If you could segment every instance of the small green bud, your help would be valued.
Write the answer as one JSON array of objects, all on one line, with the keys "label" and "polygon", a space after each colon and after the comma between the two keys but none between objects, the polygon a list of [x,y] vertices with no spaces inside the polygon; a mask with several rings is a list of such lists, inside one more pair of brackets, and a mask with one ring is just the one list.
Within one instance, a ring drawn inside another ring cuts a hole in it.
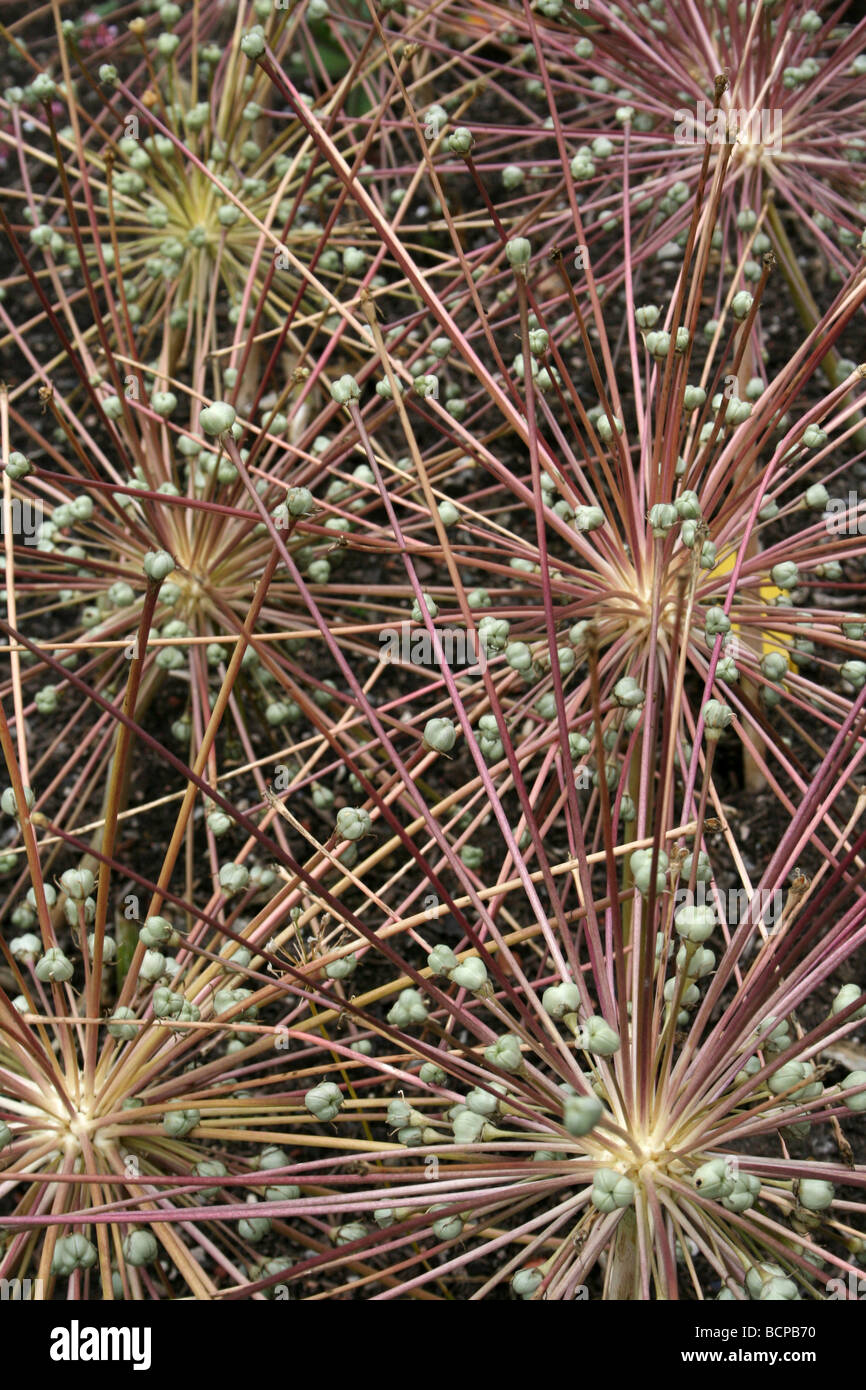
[{"label": "small green bud", "polygon": [[141,1267],[152,1263],[157,1259],[158,1247],[156,1239],[150,1231],[136,1231],[129,1234],[124,1241],[122,1248],[124,1259],[130,1266]]},{"label": "small green bud", "polygon": [[56,947],[49,947],[35,966],[36,978],[43,982],[63,983],[71,979],[74,973],[74,967],[62,951]]},{"label": "small green bud", "polygon": [[799,1181],[798,1197],[800,1205],[811,1211],[822,1211],[831,1205],[835,1196],[835,1188],[830,1182],[818,1179],[803,1179]]},{"label": "small green bud", "polygon": [[586,1019],[577,1031],[576,1042],[578,1047],[594,1055],[609,1056],[619,1051],[622,1042],[619,1035],[601,1016],[593,1015]]},{"label": "small green bud", "polygon": [[175,568],[175,562],[169,553],[163,550],[148,551],[144,558],[143,567],[146,575],[155,583],[161,583]]},{"label": "small green bud", "polygon": [[324,1082],[306,1092],[304,1099],[304,1106],[321,1121],[326,1122],[334,1118],[339,1111],[343,1103],[342,1093],[337,1085],[331,1082]]},{"label": "small green bud", "polygon": [[521,237],[509,239],[506,245],[506,256],[513,269],[524,274],[531,257],[531,245],[528,239]]},{"label": "small green bud", "polygon": [[592,1203],[600,1212],[608,1213],[633,1205],[635,1192],[633,1181],[614,1169],[600,1168],[594,1174],[591,1196]]},{"label": "small green bud", "polygon": [[563,1108],[563,1124],[568,1133],[576,1137],[582,1136],[590,1132],[596,1126],[603,1112],[602,1102],[594,1095],[566,1096]]},{"label": "small green bud", "polygon": [[425,725],[423,739],[425,745],[432,750],[442,753],[448,753],[453,749],[457,738],[457,729],[451,718],[431,718]]},{"label": "small green bud", "polygon": [[236,411],[228,402],[218,401],[202,410],[199,417],[199,424],[205,433],[212,436],[219,436],[230,430],[236,419]]}]

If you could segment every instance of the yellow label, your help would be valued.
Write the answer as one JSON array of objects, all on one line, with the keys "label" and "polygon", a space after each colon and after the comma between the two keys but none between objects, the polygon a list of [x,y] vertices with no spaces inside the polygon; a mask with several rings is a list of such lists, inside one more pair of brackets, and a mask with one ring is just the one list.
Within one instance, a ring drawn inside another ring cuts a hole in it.
[{"label": "yellow label", "polygon": [[[788,661],[788,640],[785,634],[779,632],[765,631],[762,636],[761,650],[763,656],[773,652],[780,652]],[[732,572],[736,557],[735,553],[731,551],[716,567],[711,573],[710,578],[722,578]],[[777,597],[784,591],[771,582],[760,584],[760,597],[769,607]],[[732,621],[732,630],[739,634],[739,625]]]}]

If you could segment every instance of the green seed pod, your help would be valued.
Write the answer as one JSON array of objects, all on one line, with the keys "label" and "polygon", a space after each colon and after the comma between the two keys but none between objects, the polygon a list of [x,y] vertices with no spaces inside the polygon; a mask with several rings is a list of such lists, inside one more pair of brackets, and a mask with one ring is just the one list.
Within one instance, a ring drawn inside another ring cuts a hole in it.
[{"label": "green seed pod", "polygon": [[197,1162],[192,1169],[192,1173],[196,1176],[208,1178],[211,1177],[215,1178],[227,1176],[228,1172],[227,1168],[220,1160],[214,1159],[204,1159]]},{"label": "green seed pod", "polygon": [[457,127],[448,138],[448,146],[451,152],[456,154],[465,155],[471,150],[473,143],[473,136],[471,131],[465,127]]},{"label": "green seed pod", "polygon": [[326,1122],[334,1118],[341,1108],[343,1103],[343,1097],[339,1087],[335,1083],[324,1082],[306,1092],[304,1099],[304,1106],[321,1121]]},{"label": "green seed pod", "polygon": [[86,1270],[92,1268],[97,1262],[98,1256],[96,1248],[87,1238],[79,1234],[75,1234],[65,1237],[60,1237],[55,1244],[50,1273],[62,1277],[69,1277],[78,1269]]},{"label": "green seed pod", "polygon": [[125,1262],[134,1267],[142,1267],[155,1261],[158,1254],[158,1245],[156,1239],[151,1232],[138,1230],[129,1234],[124,1241],[122,1249]]},{"label": "green seed pod", "polygon": [[752,308],[754,301],[753,297],[748,291],[740,291],[734,297],[731,303],[731,310],[733,315],[738,321],[742,321],[746,319]]},{"label": "green seed pod", "polygon": [[[0,797],[0,807],[6,815],[18,819],[18,805],[14,789],[8,786]],[[32,810],[35,804],[35,796],[30,788],[23,788],[24,796],[24,801],[28,811]]]},{"label": "green seed pod", "polygon": [[780,652],[773,651],[766,654],[761,661],[761,670],[768,680],[780,682],[788,671],[788,662],[786,656]]},{"label": "green seed pod", "polygon": [[[422,599],[427,612],[431,618],[435,619],[438,615],[439,610],[438,606],[430,595],[422,591]],[[411,616],[413,622],[420,623],[423,621],[423,615],[421,607],[416,599],[413,603]]]},{"label": "green seed pod", "polygon": [[13,938],[10,943],[10,951],[15,959],[26,964],[33,964],[42,954],[42,944],[39,937],[31,933],[27,933],[18,937]]},{"label": "green seed pod", "polygon": [[575,181],[584,181],[593,177],[595,173],[595,164],[588,154],[584,154],[578,153],[572,160],[570,164],[570,172]]},{"label": "green seed pod", "polygon": [[158,584],[175,569],[175,562],[168,552],[161,550],[147,552],[143,564],[144,571],[148,578]]},{"label": "green seed pod", "polygon": [[716,926],[716,920],[714,910],[707,906],[695,906],[683,905],[675,913],[674,922],[677,933],[686,940],[695,943],[701,943],[709,938]]},{"label": "green seed pod", "polygon": [[360,386],[354,377],[346,373],[330,385],[331,397],[340,405],[346,405],[351,401],[356,401],[360,399]]},{"label": "green seed pod", "polygon": [[[650,892],[651,878],[651,859],[637,858],[638,853],[642,856],[644,852],[640,851],[631,857],[630,866],[634,885],[643,896],[648,896]],[[666,872],[661,860],[667,857],[660,853],[656,877],[655,888],[657,896],[663,893],[667,885]]]},{"label": "green seed pod", "polygon": [[128,1041],[136,1037],[139,1030],[130,1024],[126,1024],[120,1020],[133,1019],[137,1017],[133,1009],[121,1005],[113,1013],[108,1025],[108,1033],[116,1039]]},{"label": "green seed pod", "polygon": [[163,1132],[171,1138],[183,1138],[200,1123],[201,1116],[199,1111],[195,1109],[185,1109],[166,1112],[163,1119]]},{"label": "green seed pod", "polygon": [[678,515],[684,520],[696,522],[701,519],[701,506],[697,495],[692,489],[685,489],[675,501]]},{"label": "green seed pod", "polygon": [[532,654],[530,649],[524,642],[510,642],[505,649],[505,660],[515,670],[526,673],[531,670],[533,662]]},{"label": "green seed pod", "polygon": [[761,1186],[760,1179],[753,1175],[740,1173],[736,1180],[730,1193],[722,1198],[722,1204],[726,1209],[737,1213],[741,1213],[751,1208],[760,1193]]},{"label": "green seed pod", "polygon": [[544,992],[542,999],[542,1006],[549,1016],[555,1019],[561,1019],[570,1013],[576,1013],[580,1005],[580,993],[577,986],[571,981],[564,981],[558,985],[547,988]]},{"label": "green seed pod", "polygon": [[506,242],[506,256],[513,269],[525,273],[525,268],[529,263],[531,255],[531,245],[528,239],[521,237],[516,237]]},{"label": "green seed pod", "polygon": [[183,995],[174,993],[166,987],[162,986],[155,989],[153,995],[153,1010],[156,1017],[164,1017],[177,1018],[181,1013],[184,1001]]},{"label": "green seed pod", "polygon": [[484,1130],[487,1126],[484,1116],[476,1113],[467,1107],[457,1106],[452,1118],[452,1129],[455,1142],[459,1144],[469,1144],[477,1142],[482,1139]]},{"label": "green seed pod", "polygon": [[4,466],[6,474],[14,481],[18,481],[31,474],[34,470],[33,466],[27,458],[19,451],[11,451]]},{"label": "green seed pod", "polygon": [[[866,1070],[856,1070],[851,1072],[846,1076],[841,1084],[841,1091],[846,1092],[858,1087],[866,1086]],[[855,1112],[866,1111],[866,1089],[858,1094],[849,1096],[845,1095],[841,1096],[847,1109]]]},{"label": "green seed pod", "polygon": [[390,1100],[387,1111],[387,1119],[390,1128],[397,1130],[410,1125],[424,1124],[424,1116],[415,1110],[401,1097]]},{"label": "green seed pod", "polygon": [[81,901],[91,894],[95,885],[94,873],[86,869],[81,870],[71,869],[64,872],[60,877],[60,884],[62,889],[70,898]]},{"label": "green seed pod", "polygon": [[149,948],[170,942],[174,934],[171,924],[162,916],[148,917],[140,929],[139,936],[143,944]]},{"label": "green seed pod", "polygon": [[353,953],[347,956],[329,963],[325,968],[325,973],[328,978],[336,980],[342,980],[350,978],[356,969],[358,963],[357,956]]},{"label": "green seed pod", "polygon": [[451,719],[442,717],[429,719],[424,727],[423,742],[429,749],[442,753],[448,753],[453,749],[457,738],[457,728]]},{"label": "green seed pod", "polygon": [[625,676],[616,683],[612,692],[614,700],[621,706],[630,709],[640,708],[646,701],[646,693],[637,683],[633,677]]},{"label": "green seed pod", "polygon": [[56,947],[49,947],[35,966],[35,974],[38,980],[45,982],[63,983],[71,979],[74,973],[74,967],[62,951]]},{"label": "green seed pod", "polygon": [[[116,941],[111,936],[103,936],[102,941],[102,961],[104,966],[113,962],[116,957]],[[88,957],[92,961],[94,957],[96,938],[95,932],[87,935]]]},{"label": "green seed pod", "polygon": [[787,1019],[777,1022],[774,1016],[769,1016],[759,1027],[756,1031],[757,1035],[763,1039],[762,1047],[770,1053],[784,1051],[790,1044],[789,1025]]},{"label": "green seed pod", "polygon": [[156,413],[165,418],[169,418],[176,408],[178,403],[176,395],[170,391],[164,392],[154,392],[151,398],[151,407]]},{"label": "green seed pod", "polygon": [[765,1262],[751,1267],[745,1273],[745,1284],[746,1290],[752,1299],[756,1300],[760,1298],[762,1288],[773,1278],[784,1278],[784,1272],[780,1266],[769,1262]]},{"label": "green seed pod", "polygon": [[800,1299],[796,1283],[787,1277],[775,1276],[763,1284],[759,1297],[761,1301],[791,1301]]},{"label": "green seed pod", "polygon": [[231,829],[232,823],[231,817],[220,811],[215,810],[208,813],[206,817],[206,823],[208,828],[214,836],[219,837],[226,833]]},{"label": "green seed pod", "polygon": [[[841,1012],[863,996],[863,992],[857,983],[850,982],[839,989],[832,1003],[830,1013],[832,1017]],[[854,1019],[860,1019],[866,1017],[866,1003],[850,1016]]]},{"label": "green seed pod", "polygon": [[744,1067],[736,1074],[735,1081],[735,1085],[739,1086],[747,1082],[760,1068],[761,1065],[759,1057],[751,1056],[747,1061]]},{"label": "green seed pod", "polygon": [[[270,1233],[272,1226],[271,1218],[265,1216],[252,1216],[241,1218],[238,1223],[238,1234],[252,1245],[258,1243]],[[258,1199],[254,1198],[247,1198],[251,1205]]]},{"label": "green seed pod", "polygon": [[135,592],[132,586],[122,581],[117,581],[108,588],[107,597],[113,607],[127,607],[133,604],[136,598]]},{"label": "green seed pod", "polygon": [[202,409],[199,418],[200,427],[206,434],[218,437],[230,430],[236,419],[236,411],[229,403],[222,401],[216,401],[209,407]]},{"label": "green seed pod", "polygon": [[487,970],[482,961],[474,957],[470,957],[449,972],[449,977],[453,983],[472,992],[477,992],[484,988],[488,980]]},{"label": "green seed pod", "polygon": [[767,1078],[767,1085],[771,1093],[778,1095],[789,1090],[804,1080],[808,1074],[805,1065],[797,1060],[791,1060],[778,1068]]},{"label": "green seed pod", "polygon": [[804,446],[810,449],[822,448],[827,441],[827,433],[815,424],[806,427],[801,441]]},{"label": "green seed pod", "polygon": [[[679,1007],[684,1010],[694,1007],[700,1001],[700,992],[693,983],[687,982],[680,992]],[[673,978],[667,981],[664,988],[664,997],[667,1004],[672,1004],[678,989],[678,981]]]},{"label": "green seed pod", "polygon": [[527,1268],[516,1271],[511,1280],[511,1288],[517,1296],[524,1300],[530,1300],[543,1282],[544,1275],[540,1268]]},{"label": "green seed pod", "polygon": [[448,945],[440,944],[434,947],[427,958],[428,965],[434,975],[447,975],[459,965],[458,958]]},{"label": "green seed pod", "polygon": [[830,1182],[818,1179],[803,1179],[799,1181],[798,1197],[800,1205],[811,1211],[822,1211],[829,1207],[835,1198],[835,1188]]},{"label": "green seed pod", "polygon": [[489,1090],[478,1087],[469,1092],[466,1098],[466,1107],[474,1113],[486,1117],[491,1117],[499,1112],[501,1098],[507,1094],[505,1085],[497,1082],[492,1082]]},{"label": "green seed pod", "polygon": [[245,56],[252,61],[257,60],[265,51],[266,44],[263,27],[258,24],[241,36],[241,49]]},{"label": "green seed pod", "polygon": [[398,1028],[404,1029],[413,1025],[419,1025],[426,1020],[428,1011],[422,996],[418,991],[412,988],[405,988],[398,996],[397,1000],[386,1016],[389,1023]]},{"label": "green seed pod", "polygon": [[701,408],[705,404],[706,398],[706,392],[703,388],[690,385],[685,386],[683,403],[685,410],[692,411]]},{"label": "green seed pod", "polygon": [[[435,1237],[441,1241],[456,1240],[463,1231],[463,1219],[458,1215],[453,1214],[446,1217],[440,1218],[432,1223],[432,1230]],[[447,1209],[443,1206],[431,1207],[431,1211]]]},{"label": "green seed pod", "polygon": [[660,310],[657,306],[651,305],[646,305],[638,308],[635,312],[635,318],[638,325],[641,329],[648,330],[654,328],[660,316]]},{"label": "green seed pod", "polygon": [[419,1077],[421,1081],[428,1085],[441,1087],[445,1085],[447,1081],[447,1075],[445,1071],[435,1063],[426,1062],[422,1064],[419,1073]]},{"label": "green seed pod", "polygon": [[855,660],[844,662],[840,669],[840,673],[841,677],[852,685],[856,690],[862,689],[866,681],[866,663]]},{"label": "green seed pod", "polygon": [[227,896],[233,896],[244,891],[249,886],[250,873],[247,867],[232,861],[221,864],[219,871],[219,884]]},{"label": "green seed pod", "polygon": [[784,590],[792,590],[799,584],[799,573],[797,565],[791,561],[786,561],[772,567],[770,576],[773,584]]},{"label": "green seed pod", "polygon": [[810,486],[806,491],[803,498],[803,502],[806,508],[821,511],[823,511],[829,500],[829,494],[825,486],[821,482]]},{"label": "green seed pod", "polygon": [[730,1160],[723,1157],[717,1157],[701,1165],[693,1174],[693,1184],[703,1197],[711,1199],[720,1199],[730,1196],[736,1185],[736,1178],[731,1168]]},{"label": "green seed pod", "polygon": [[729,727],[733,720],[733,712],[730,707],[716,700],[710,700],[704,705],[702,713],[705,727],[706,736],[710,739],[715,739],[720,737],[723,730]]},{"label": "green seed pod", "polygon": [[513,1034],[507,1033],[497,1038],[495,1042],[484,1049],[485,1059],[492,1065],[497,1066],[508,1073],[518,1073],[522,1068],[523,1064],[519,1038]]},{"label": "green seed pod", "polygon": [[338,813],[336,819],[336,833],[342,838],[351,841],[358,841],[371,831],[372,823],[369,813],[361,808],[344,807]]},{"label": "green seed pod", "polygon": [[731,620],[720,606],[712,606],[707,609],[705,619],[705,631],[708,637],[715,637],[720,634],[727,634],[731,628]]},{"label": "green seed pod", "polygon": [[688,978],[697,979],[703,978],[713,970],[716,958],[714,952],[708,948],[699,947],[689,955],[687,946],[683,944],[677,952],[676,961],[677,969],[685,973]]},{"label": "green seed pod", "polygon": [[591,1015],[583,1022],[576,1035],[576,1043],[579,1048],[595,1055],[608,1056],[619,1051],[621,1044],[620,1036],[601,1016]]},{"label": "green seed pod", "polygon": [[149,981],[157,980],[165,973],[166,965],[166,958],[160,951],[150,949],[145,952],[139,972],[142,978]]},{"label": "green seed pod", "polygon": [[[243,1005],[252,995],[252,991],[244,988],[226,989],[217,990],[213,997],[214,1014],[219,1015],[230,1012]],[[240,1019],[251,1020],[258,1016],[258,1006],[250,1006],[243,1009],[239,1016]]]},{"label": "green seed pod", "polygon": [[5,1122],[0,1121],[0,1152],[12,1143],[14,1137],[13,1132]]},{"label": "green seed pod", "polygon": [[280,1184],[265,1188],[265,1200],[269,1202],[286,1202],[295,1201],[301,1196],[301,1191],[300,1187],[294,1184]]},{"label": "green seed pod", "polygon": [[599,1168],[594,1175],[591,1196],[591,1200],[596,1209],[604,1213],[610,1213],[618,1209],[633,1206],[635,1191],[633,1182],[623,1174],[609,1168]]},{"label": "green seed pod", "polygon": [[566,1096],[563,1108],[563,1124],[568,1133],[576,1137],[583,1136],[595,1128],[603,1112],[603,1105],[597,1096],[591,1095]]},{"label": "green seed pod", "polygon": [[648,519],[655,538],[664,538],[678,522],[679,518],[676,507],[670,504],[660,503],[650,508]]}]

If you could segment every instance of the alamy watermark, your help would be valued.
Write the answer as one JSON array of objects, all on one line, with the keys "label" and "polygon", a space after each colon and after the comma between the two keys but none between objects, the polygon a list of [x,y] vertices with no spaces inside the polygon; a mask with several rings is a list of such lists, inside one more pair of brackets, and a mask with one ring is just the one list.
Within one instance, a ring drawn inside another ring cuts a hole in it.
[{"label": "alamy watermark", "polygon": [[826,529],[832,535],[866,535],[866,499],[861,498],[854,490],[848,490],[847,499],[830,497],[824,506],[824,517]]},{"label": "alamy watermark", "polygon": [[10,498],[6,504],[0,508],[0,537],[6,536],[8,524],[12,536],[27,545],[36,546],[44,518],[44,508],[41,502],[26,499]]},{"label": "alamy watermark", "polygon": [[[406,622],[397,627],[384,628],[379,633],[380,660],[390,663],[420,666],[439,669],[439,660],[433,640],[425,627]],[[483,645],[473,633],[461,628],[436,628],[436,634],[443,659],[448,666],[467,674],[479,674],[486,668],[487,656]]]},{"label": "alamy watermark", "polygon": [[716,144],[727,143],[730,138],[742,145],[759,145],[778,153],[782,147],[783,112],[781,108],[762,109],[734,108],[727,110],[715,107],[705,100],[700,100],[695,113],[679,108],[674,113],[675,128],[674,139],[676,144],[702,144],[706,141]]},{"label": "alamy watermark", "polygon": [[44,1297],[43,1286],[43,1281],[37,1278],[33,1279],[28,1278],[22,1279],[15,1278],[13,1279],[0,1279],[0,1301],[42,1301]]},{"label": "alamy watermark", "polygon": [[756,925],[762,923],[769,928],[781,923],[785,904],[785,895],[781,889],[757,889],[751,895],[743,888],[733,888],[726,890],[716,890],[716,894],[711,894],[703,883],[698,881],[694,894],[686,888],[677,888],[674,893],[674,912],[683,906],[711,907],[716,912],[720,906],[725,922],[731,927],[742,922],[748,910],[750,921]]}]

